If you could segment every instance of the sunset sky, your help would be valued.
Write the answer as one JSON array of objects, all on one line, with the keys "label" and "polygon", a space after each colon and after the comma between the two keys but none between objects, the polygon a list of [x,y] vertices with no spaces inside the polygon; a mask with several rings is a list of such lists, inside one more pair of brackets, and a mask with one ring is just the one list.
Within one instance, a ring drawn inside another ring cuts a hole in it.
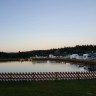
[{"label": "sunset sky", "polygon": [[91,44],[96,45],[96,0],[0,0],[0,51],[7,52],[27,51],[33,50],[44,49],[59,48],[69,46],[82,45],[86,45],[86,44],[90,45]]}]

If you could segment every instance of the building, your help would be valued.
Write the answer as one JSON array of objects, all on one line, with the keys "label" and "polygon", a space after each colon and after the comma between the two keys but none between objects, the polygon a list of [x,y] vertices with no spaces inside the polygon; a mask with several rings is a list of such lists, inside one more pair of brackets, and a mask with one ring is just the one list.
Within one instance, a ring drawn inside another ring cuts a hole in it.
[{"label": "building", "polygon": [[96,60],[96,53],[90,53],[86,54],[83,54],[83,59],[86,60]]},{"label": "building", "polygon": [[57,57],[52,54],[49,54],[49,58],[55,58]]},{"label": "building", "polygon": [[71,56],[70,54],[70,59],[79,59],[79,55],[77,54],[72,54]]}]

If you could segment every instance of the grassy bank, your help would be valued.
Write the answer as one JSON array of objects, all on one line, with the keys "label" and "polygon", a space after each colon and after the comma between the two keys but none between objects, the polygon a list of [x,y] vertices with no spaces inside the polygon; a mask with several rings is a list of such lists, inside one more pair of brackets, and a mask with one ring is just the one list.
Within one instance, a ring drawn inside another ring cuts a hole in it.
[{"label": "grassy bank", "polygon": [[33,82],[23,82],[25,81],[21,82],[0,82],[0,96],[96,96],[96,80],[67,80],[69,81],[65,80],[63,81],[46,81],[40,82],[42,81],[35,82],[37,81]]}]

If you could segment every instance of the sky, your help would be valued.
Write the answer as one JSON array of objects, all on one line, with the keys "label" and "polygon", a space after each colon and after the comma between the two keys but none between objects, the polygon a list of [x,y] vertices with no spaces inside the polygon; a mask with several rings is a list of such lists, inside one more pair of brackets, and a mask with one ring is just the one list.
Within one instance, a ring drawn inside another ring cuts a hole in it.
[{"label": "sky", "polygon": [[96,0],[0,0],[0,51],[7,52],[29,51],[34,50],[44,50],[48,49],[65,47],[69,46],[82,45],[88,45],[93,44],[91,45],[96,45],[96,39],[95,41],[96,35]]}]

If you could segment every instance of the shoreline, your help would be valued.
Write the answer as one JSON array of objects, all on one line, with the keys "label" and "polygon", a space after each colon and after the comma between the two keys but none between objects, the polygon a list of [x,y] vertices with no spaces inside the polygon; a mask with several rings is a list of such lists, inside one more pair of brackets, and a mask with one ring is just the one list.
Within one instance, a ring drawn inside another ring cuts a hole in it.
[{"label": "shoreline", "polygon": [[85,63],[90,64],[88,63],[96,64],[96,60],[86,60],[78,59],[74,59],[62,58],[0,58],[0,62],[14,61],[20,61],[20,59],[22,60],[23,59],[23,61],[27,61],[38,60],[48,60],[61,61],[69,62],[78,63]]}]

